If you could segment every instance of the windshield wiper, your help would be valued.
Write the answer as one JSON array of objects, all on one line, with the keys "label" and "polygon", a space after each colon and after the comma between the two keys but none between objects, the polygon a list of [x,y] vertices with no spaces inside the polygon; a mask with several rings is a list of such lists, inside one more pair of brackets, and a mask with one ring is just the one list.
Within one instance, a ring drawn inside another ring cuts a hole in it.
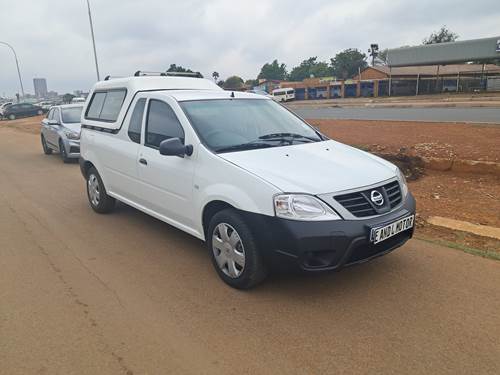
[{"label": "windshield wiper", "polygon": [[223,152],[237,151],[263,148],[274,147],[276,146],[268,143],[261,142],[257,142],[253,141],[253,142],[244,143],[215,149],[216,153]]},{"label": "windshield wiper", "polygon": [[266,140],[283,140],[288,141],[292,144],[294,140],[301,140],[299,139],[315,142],[320,141],[320,139],[299,134],[293,133],[271,133],[273,134],[269,134],[262,136],[260,136],[259,139]]}]

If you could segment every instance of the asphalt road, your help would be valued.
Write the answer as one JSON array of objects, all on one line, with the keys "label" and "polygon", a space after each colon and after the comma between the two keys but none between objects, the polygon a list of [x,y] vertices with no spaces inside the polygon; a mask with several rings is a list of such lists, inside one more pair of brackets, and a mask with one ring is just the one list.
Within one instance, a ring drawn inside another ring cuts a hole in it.
[{"label": "asphalt road", "polygon": [[273,277],[257,289],[245,292],[233,290],[219,280],[210,263],[208,254],[201,242],[161,222],[123,205],[110,215],[97,215],[88,206],[78,164],[64,165],[57,155],[43,156],[37,135],[0,128],[0,374],[336,374],[340,373],[427,374],[498,374],[500,370],[500,263],[414,240],[390,255],[338,273],[318,276]]},{"label": "asphalt road", "polygon": [[308,119],[349,119],[372,120],[389,120],[412,121],[443,122],[470,122],[493,123],[500,124],[500,108],[340,108],[324,107],[310,108],[298,107],[291,105],[292,110],[302,117]]}]

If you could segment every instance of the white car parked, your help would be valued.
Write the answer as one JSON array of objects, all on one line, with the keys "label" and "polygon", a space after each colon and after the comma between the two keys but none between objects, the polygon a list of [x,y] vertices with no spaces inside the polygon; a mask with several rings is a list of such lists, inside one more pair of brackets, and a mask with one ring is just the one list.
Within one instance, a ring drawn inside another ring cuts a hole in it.
[{"label": "white car parked", "polygon": [[385,254],[405,243],[413,234],[415,200],[408,191],[404,176],[396,166],[378,157],[327,138],[281,105],[261,95],[224,91],[209,80],[191,77],[145,76],[138,72],[135,77],[115,79],[98,82],[93,89],[82,114],[81,152],[80,167],[85,178],[90,205],[98,213],[110,212],[119,200],[180,229],[206,242],[219,277],[234,288],[249,288],[263,280],[270,268],[292,265],[307,271],[335,270]]}]

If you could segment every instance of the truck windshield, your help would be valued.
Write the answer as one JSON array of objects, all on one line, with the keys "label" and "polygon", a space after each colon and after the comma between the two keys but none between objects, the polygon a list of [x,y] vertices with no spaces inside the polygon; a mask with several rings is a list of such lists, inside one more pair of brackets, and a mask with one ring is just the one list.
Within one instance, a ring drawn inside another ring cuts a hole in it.
[{"label": "truck windshield", "polygon": [[207,100],[187,101],[179,103],[203,143],[212,150],[216,152],[227,152],[240,151],[259,148],[275,147],[323,141],[323,136],[300,119],[278,104],[271,100],[247,99],[221,99],[219,100]]},{"label": "truck windshield", "polygon": [[62,110],[62,119],[63,123],[79,123],[83,107],[78,107],[63,108]]}]

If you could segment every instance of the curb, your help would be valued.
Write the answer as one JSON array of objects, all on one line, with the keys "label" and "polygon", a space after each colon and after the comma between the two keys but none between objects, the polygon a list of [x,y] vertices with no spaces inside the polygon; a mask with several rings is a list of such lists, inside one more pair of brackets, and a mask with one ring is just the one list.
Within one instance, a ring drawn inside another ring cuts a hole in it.
[{"label": "curb", "polygon": [[409,170],[417,172],[415,176],[419,175],[421,170],[426,169],[438,171],[450,171],[460,173],[489,174],[488,175],[500,176],[500,163],[496,162],[459,159],[453,159],[430,157],[425,157],[413,156],[402,153],[392,154],[369,151],[370,152],[389,161],[405,167]]},{"label": "curb", "polygon": [[439,171],[450,171],[462,173],[490,174],[500,176],[500,163],[493,162],[458,159],[432,158],[430,157],[422,157],[422,160],[426,168]]}]

